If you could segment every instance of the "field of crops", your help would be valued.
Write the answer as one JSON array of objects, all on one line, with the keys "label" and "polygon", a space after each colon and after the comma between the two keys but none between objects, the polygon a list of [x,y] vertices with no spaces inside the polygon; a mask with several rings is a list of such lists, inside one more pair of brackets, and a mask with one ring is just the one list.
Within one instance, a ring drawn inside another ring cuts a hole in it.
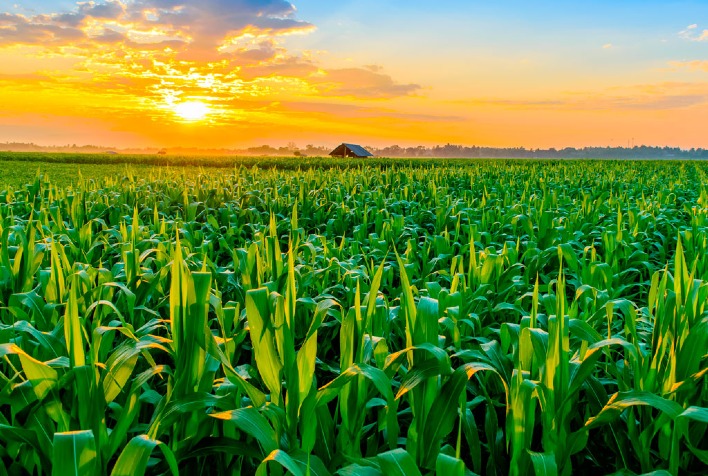
[{"label": "field of crops", "polygon": [[0,185],[0,475],[131,475],[154,474],[211,475],[502,475],[639,474],[706,475],[708,460],[708,164],[693,162],[560,162],[490,161],[468,164],[365,166],[299,170],[246,167],[219,169],[123,171],[101,180],[77,175],[65,185],[40,176],[21,186]]},{"label": "field of crops", "polygon": [[[216,156],[196,156],[133,154],[112,155],[108,154],[25,152],[0,152],[0,161],[10,161],[22,168],[37,169],[37,164],[44,168],[47,164],[61,165],[65,168],[56,170],[71,170],[70,164],[79,165],[82,169],[86,166],[100,166],[90,169],[98,172],[102,166],[105,170],[120,165],[142,166],[179,167],[227,168],[238,167],[251,168],[255,166],[262,169],[277,168],[283,170],[326,169],[359,165],[361,161],[344,161],[340,158],[330,157],[270,157],[228,155]],[[429,165],[467,165],[473,163],[484,163],[487,159],[395,158],[367,158],[366,164],[374,167],[387,168],[396,164]]]},{"label": "field of crops", "polygon": [[[165,171],[173,170],[190,175],[197,175],[203,172],[215,169],[251,168],[289,170],[327,169],[345,167],[354,167],[362,165],[360,161],[343,161],[339,158],[325,157],[282,157],[206,156],[125,155],[28,152],[0,152],[0,188],[11,186],[17,188],[33,181],[38,170],[50,179],[53,184],[62,187],[76,183],[80,173],[88,178],[101,179],[108,176],[125,175],[129,173],[140,175],[148,174],[157,167]],[[486,159],[406,159],[370,158],[365,162],[369,166],[385,169],[394,166],[446,166],[453,165],[468,166],[486,163]]]}]

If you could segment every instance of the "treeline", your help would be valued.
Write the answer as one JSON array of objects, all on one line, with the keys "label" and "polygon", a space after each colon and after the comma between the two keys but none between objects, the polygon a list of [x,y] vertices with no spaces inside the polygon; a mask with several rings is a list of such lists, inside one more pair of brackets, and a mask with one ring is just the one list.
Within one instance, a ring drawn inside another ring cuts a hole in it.
[{"label": "treeline", "polygon": [[[528,149],[523,147],[503,148],[446,144],[446,145],[406,147],[395,145],[384,147],[363,146],[377,157],[416,158],[535,158],[554,159],[573,158],[626,159],[708,159],[708,149],[700,148],[683,149],[676,147],[662,147],[641,145],[632,147],[603,147]],[[102,146],[69,144],[62,146],[42,146],[31,143],[6,142],[0,144],[0,151],[17,152],[49,152],[88,153],[155,154],[162,151],[170,155],[184,156],[189,155],[209,155],[220,156],[225,155],[271,157],[298,156],[320,157],[327,156],[333,147],[320,146],[309,144],[301,148],[292,143],[286,146],[276,147],[268,145],[238,149],[234,148],[197,148],[173,147],[165,149],[155,148],[138,148],[122,149]]]},{"label": "treeline", "polygon": [[120,148],[111,146],[67,144],[63,145],[43,146],[32,143],[10,142],[0,143],[0,152],[34,152],[57,153],[107,154],[125,154],[136,155],[168,154],[172,156],[187,156],[191,155],[202,156],[254,156],[261,157],[265,156],[272,157],[299,156],[327,156],[331,149],[323,146],[308,145],[302,149],[291,143],[286,146],[278,147],[267,145],[245,148],[168,147]]},{"label": "treeline", "polygon": [[396,145],[382,148],[372,147],[368,149],[377,156],[390,157],[481,158],[549,158],[553,159],[570,158],[644,159],[664,158],[669,159],[708,159],[708,149],[699,148],[683,149],[676,147],[657,147],[644,145],[631,147],[594,147],[574,148],[570,147],[559,149],[552,148],[546,149],[527,149],[523,147],[507,148],[498,148],[447,144],[443,146],[426,147],[422,146],[414,147],[401,147]]}]

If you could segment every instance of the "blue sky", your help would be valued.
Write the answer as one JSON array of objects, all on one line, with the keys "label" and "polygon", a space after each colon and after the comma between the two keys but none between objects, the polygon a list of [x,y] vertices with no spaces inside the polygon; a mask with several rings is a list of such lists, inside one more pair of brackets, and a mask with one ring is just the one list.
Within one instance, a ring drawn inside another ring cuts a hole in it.
[{"label": "blue sky", "polygon": [[[443,2],[348,0],[333,2],[303,0],[295,3],[300,15],[318,26],[318,32],[301,39],[302,46],[353,55],[380,58],[383,62],[400,58],[413,63],[418,60],[434,60],[435,55],[446,59],[451,52],[469,58],[478,55],[502,55],[509,58],[529,56],[570,61],[574,66],[590,70],[596,69],[593,61],[626,70],[640,64],[649,66],[673,60],[686,60],[707,55],[706,43],[684,41],[678,33],[693,24],[708,29],[708,2],[659,2],[655,1],[591,2],[525,2],[515,1],[489,2],[452,0]],[[612,56],[601,56],[597,50],[608,43],[621,52]],[[578,58],[577,54],[590,55]]]}]

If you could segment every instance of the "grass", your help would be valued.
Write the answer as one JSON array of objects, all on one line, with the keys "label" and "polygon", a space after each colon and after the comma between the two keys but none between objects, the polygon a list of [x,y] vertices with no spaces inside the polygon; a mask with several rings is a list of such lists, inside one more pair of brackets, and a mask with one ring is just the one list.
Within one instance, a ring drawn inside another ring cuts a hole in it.
[{"label": "grass", "polygon": [[633,474],[663,471],[669,474],[704,474],[708,468],[708,373],[708,193],[704,162],[562,162],[506,161],[335,162],[330,168],[294,167],[292,159],[280,168],[245,165],[158,168],[151,164],[80,164],[81,176],[62,158],[55,163],[28,161],[44,175],[1,178],[0,209],[0,474],[390,474]]}]

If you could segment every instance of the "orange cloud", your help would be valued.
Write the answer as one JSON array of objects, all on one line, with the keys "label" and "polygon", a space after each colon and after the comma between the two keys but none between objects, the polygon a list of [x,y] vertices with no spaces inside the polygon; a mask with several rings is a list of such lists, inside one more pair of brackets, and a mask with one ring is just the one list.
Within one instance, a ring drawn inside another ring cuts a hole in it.
[{"label": "orange cloud", "polygon": [[[6,13],[0,14],[0,57],[18,58],[22,47],[23,65],[33,55],[37,68],[30,73],[15,74],[7,61],[0,68],[0,99],[15,98],[3,101],[6,116],[23,113],[56,114],[106,120],[115,129],[135,130],[146,136],[167,138],[169,131],[160,132],[162,124],[173,125],[180,120],[175,111],[179,102],[196,101],[208,104],[210,113],[201,125],[190,128],[208,136],[206,128],[238,127],[256,134],[270,124],[287,124],[295,117],[305,123],[296,106],[325,96],[337,101],[394,99],[414,94],[421,86],[396,81],[379,67],[326,68],[309,54],[292,54],[283,45],[284,36],[313,32],[314,25],[296,18],[294,5],[283,0],[205,0],[198,2],[155,0],[120,1],[109,0],[101,2],[82,2],[71,12],[29,16]],[[41,70],[48,59],[72,59],[71,67],[58,70]],[[327,129],[330,122],[342,119],[331,115],[326,118],[314,117],[307,120],[309,127]],[[188,133],[170,141],[189,139]]]},{"label": "orange cloud", "polygon": [[692,61],[673,61],[669,63],[670,67],[675,70],[686,69],[693,71],[708,71],[708,60],[694,60]]},{"label": "orange cloud", "polygon": [[369,67],[362,68],[353,68],[335,69],[324,71],[320,77],[315,79],[315,83],[320,85],[320,95],[361,97],[373,99],[377,99],[411,95],[422,87],[416,84],[398,84],[388,75],[381,72],[381,67]]},{"label": "orange cloud", "polygon": [[71,44],[78,47],[123,42],[129,45],[148,44],[182,43],[180,53],[203,60],[205,54],[213,56],[221,46],[228,44],[233,39],[255,30],[269,37],[313,30],[313,25],[295,18],[295,7],[285,0],[269,0],[262,2],[243,0],[202,0],[198,2],[154,0],[139,0],[128,3],[117,0],[109,0],[102,2],[79,2],[73,12],[30,16],[6,13],[0,14],[0,46],[37,44],[46,46]]}]

